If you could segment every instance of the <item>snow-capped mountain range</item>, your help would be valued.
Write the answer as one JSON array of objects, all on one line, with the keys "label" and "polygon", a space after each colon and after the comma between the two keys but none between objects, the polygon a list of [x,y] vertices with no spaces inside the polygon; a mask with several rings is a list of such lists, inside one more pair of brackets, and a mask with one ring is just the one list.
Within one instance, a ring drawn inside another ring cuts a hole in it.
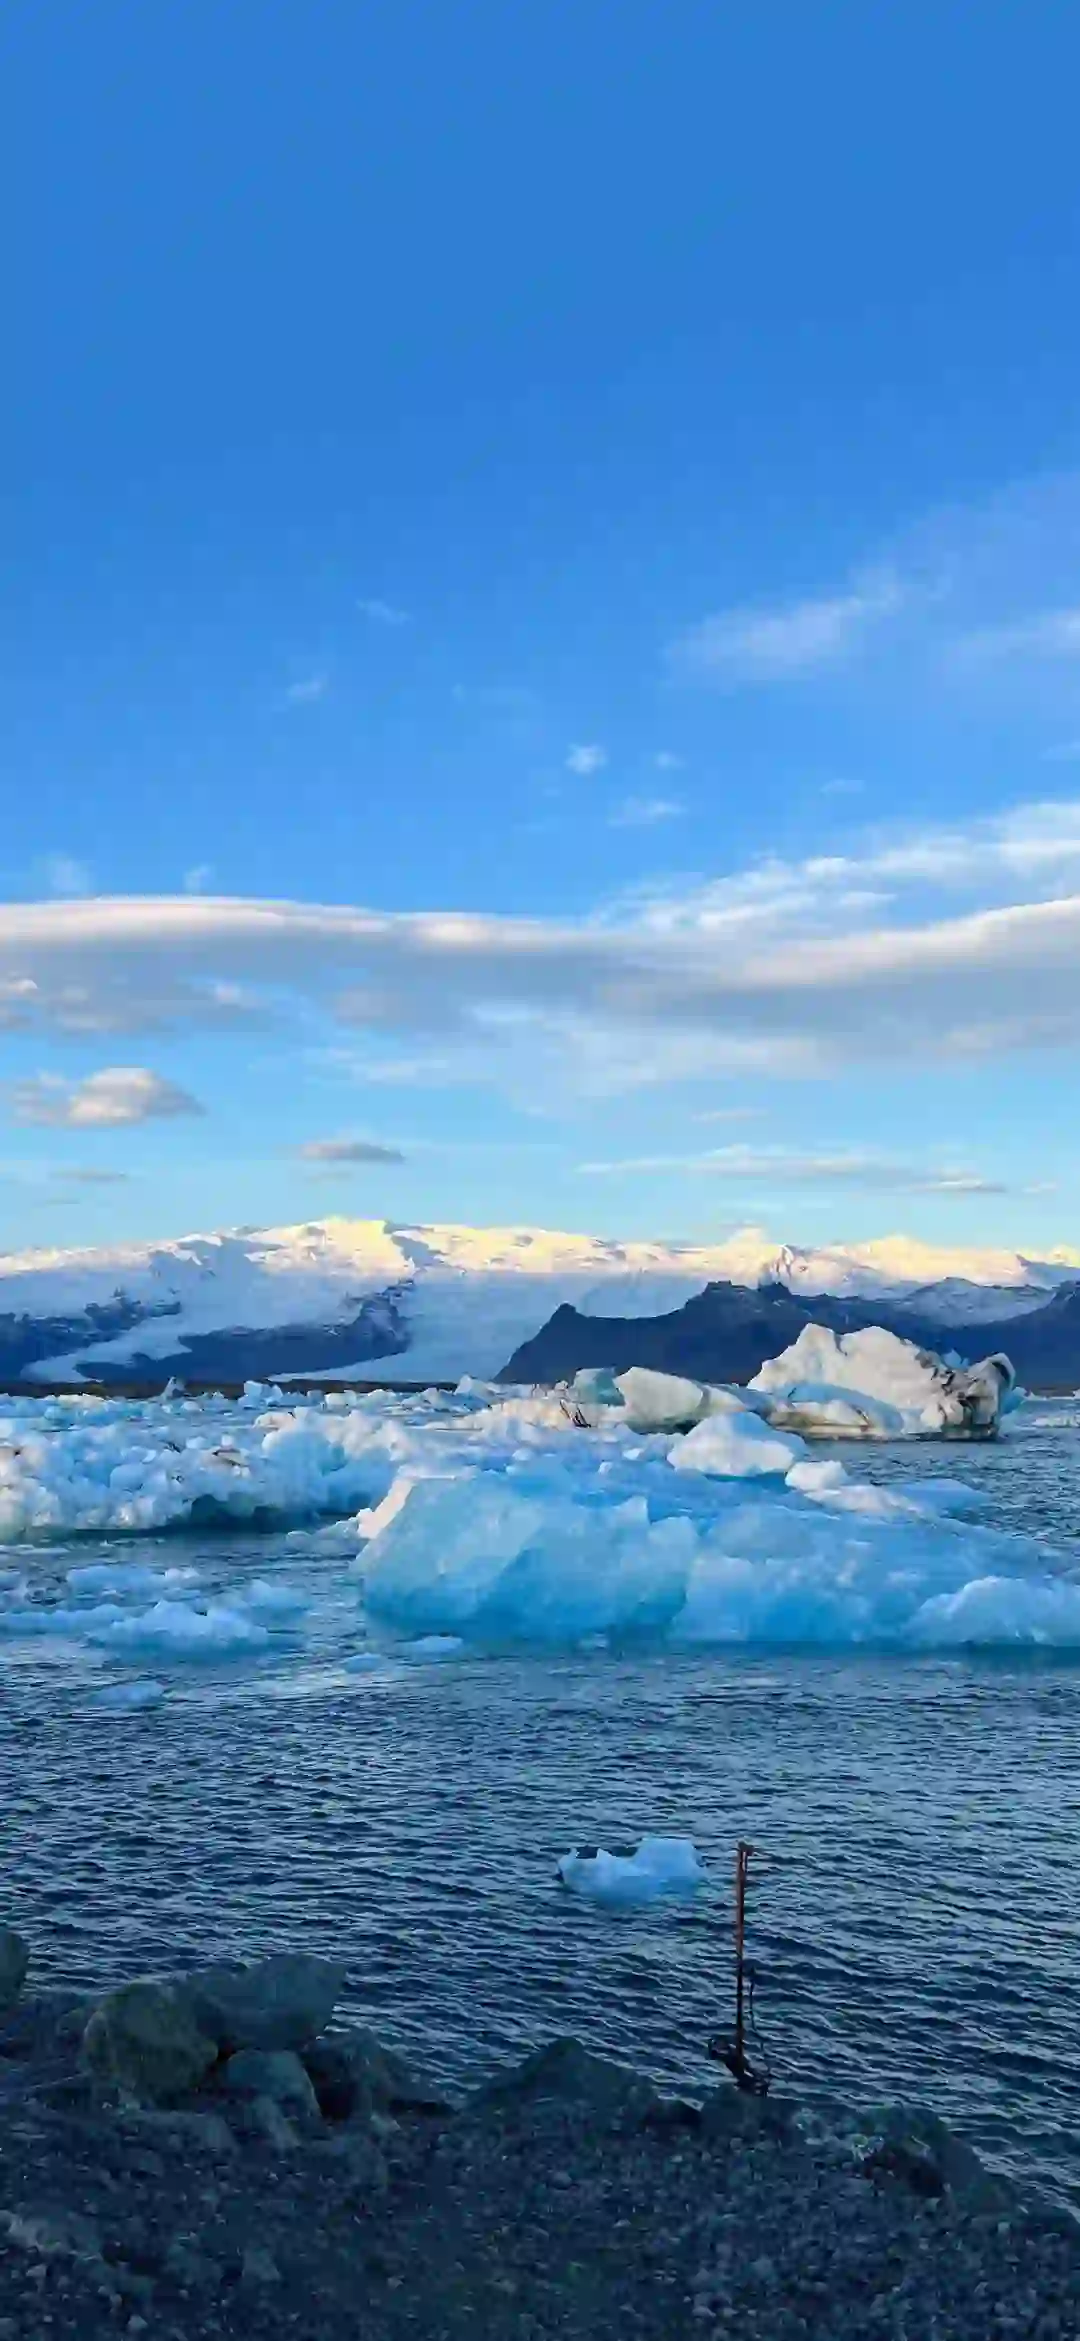
[{"label": "snow-capped mountain range", "polygon": [[138,1246],[0,1255],[0,1379],[137,1380],[175,1373],[196,1379],[319,1373],[424,1381],[496,1374],[563,1309],[582,1319],[635,1321],[673,1318],[708,1286],[781,1292],[802,1305],[828,1297],[865,1322],[869,1303],[890,1322],[948,1330],[1033,1318],[1080,1281],[1080,1251],[1035,1260],[1011,1251],[932,1247],[904,1237],[811,1249],[778,1244],[751,1228],[714,1245],[634,1242],[531,1228],[476,1228],[331,1218],[288,1227],[234,1230]]}]

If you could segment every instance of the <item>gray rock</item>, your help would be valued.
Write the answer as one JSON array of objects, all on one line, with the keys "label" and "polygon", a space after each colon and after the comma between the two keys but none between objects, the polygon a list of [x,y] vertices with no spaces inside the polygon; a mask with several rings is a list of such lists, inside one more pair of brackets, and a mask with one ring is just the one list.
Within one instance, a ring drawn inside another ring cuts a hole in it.
[{"label": "gray rock", "polygon": [[141,1980],[108,1993],[91,2015],[83,2036],[83,2056],[95,2078],[115,2084],[135,2099],[150,2104],[168,2103],[196,2088],[217,2058],[216,2041],[200,2029],[186,2000],[169,1985]]},{"label": "gray rock", "polygon": [[1008,2183],[988,2170],[974,2151],[936,2116],[916,2108],[892,2106],[881,2116],[881,2135],[861,2166],[870,2176],[883,2175],[900,2179],[914,2192],[926,2195],[949,2193],[959,2199],[968,2212],[985,2213],[1012,2208],[1015,2197]]},{"label": "gray rock", "polygon": [[318,2117],[319,2109],[316,2093],[304,2065],[293,2052],[246,2049],[233,2054],[225,2064],[222,2078],[229,2095],[250,2099],[268,2099],[290,2116],[311,2119]]},{"label": "gray rock", "polygon": [[285,2050],[302,2048],[327,2028],[347,1984],[345,1968],[309,1953],[283,1953],[243,1966],[217,1965],[176,1980],[176,1988],[188,2003],[199,2029],[212,2038],[223,2054],[243,2050]]},{"label": "gray rock", "polygon": [[383,2046],[369,2029],[359,2027],[346,2032],[328,2034],[305,2049],[303,2059],[324,2117],[334,2120],[366,2119],[377,2113],[416,2112],[441,2113],[449,2110],[445,2098],[415,2074],[405,2059],[396,2052]]},{"label": "gray rock", "polygon": [[548,2102],[578,2108],[587,2118],[591,2127],[606,2129],[634,2128],[663,2122],[671,2110],[650,2083],[623,2066],[594,2054],[574,2038],[561,2038],[549,2044],[472,2097],[469,2110],[473,2113],[512,2112]]},{"label": "gray rock", "polygon": [[287,2154],[295,2150],[298,2144],[297,2134],[279,2105],[270,2097],[260,2096],[244,2106],[244,2117],[249,2135],[278,2153]]},{"label": "gray rock", "polygon": [[265,2247],[257,2244],[249,2244],[244,2248],[239,2281],[244,2285],[258,2286],[282,2282],[280,2269],[270,2253]]},{"label": "gray rock", "polygon": [[[167,2110],[153,2109],[127,2116],[123,2124],[124,2135],[144,2142],[149,2148],[162,2147],[181,2153],[185,2158],[205,2156],[212,2160],[226,2160],[238,2154],[237,2142],[227,2122],[217,2112],[182,2109]],[[160,2171],[163,2176],[165,2165],[159,2162]]]},{"label": "gray rock", "polygon": [[22,1989],[30,1959],[29,1947],[23,1938],[12,1928],[4,1926],[0,1928],[0,2015],[13,2007]]},{"label": "gray rock", "polygon": [[50,2209],[34,2211],[16,2210],[0,2214],[0,2223],[4,2228],[10,2245],[40,2259],[67,2259],[92,2262],[101,2259],[101,2243],[98,2230],[89,2219],[76,2212]]}]

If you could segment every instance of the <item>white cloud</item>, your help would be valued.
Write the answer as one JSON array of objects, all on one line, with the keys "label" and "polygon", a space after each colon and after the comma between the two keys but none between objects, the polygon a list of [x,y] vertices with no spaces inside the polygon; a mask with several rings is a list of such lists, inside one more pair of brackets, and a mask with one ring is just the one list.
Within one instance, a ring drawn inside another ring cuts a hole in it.
[{"label": "white cloud", "polygon": [[845,660],[861,647],[871,631],[901,608],[906,597],[897,577],[885,570],[856,582],[847,592],[816,599],[807,599],[774,606],[739,606],[711,615],[697,623],[669,647],[668,658],[672,671],[685,679],[737,685],[793,681]]},{"label": "white cloud", "polygon": [[987,663],[1018,660],[1080,661],[1080,607],[1043,611],[1006,623],[981,627],[959,637],[953,647],[955,655],[963,659]]},{"label": "white cloud", "polygon": [[361,598],[357,604],[359,611],[373,623],[394,628],[406,625],[411,622],[411,613],[406,610],[378,597]]},{"label": "white cloud", "polygon": [[761,1118],[763,1109],[744,1105],[735,1105],[726,1107],[695,1112],[690,1118],[697,1124],[710,1124],[743,1122]]},{"label": "white cloud", "polygon": [[615,827],[650,827],[681,816],[685,811],[684,803],[675,799],[658,797],[646,798],[630,796],[614,809],[609,818],[609,825]]},{"label": "white cloud", "polygon": [[565,761],[566,769],[577,776],[588,777],[603,769],[608,764],[608,752],[603,745],[596,743],[581,743],[570,746]]},{"label": "white cloud", "polygon": [[47,855],[39,866],[48,891],[60,898],[72,898],[90,896],[94,890],[93,873],[83,861],[64,853]]},{"label": "white cloud", "polygon": [[324,672],[317,672],[308,676],[297,679],[287,689],[284,696],[288,705],[303,705],[316,703],[326,696],[329,686],[329,676]]},{"label": "white cloud", "polygon": [[105,1068],[76,1083],[47,1073],[13,1085],[10,1093],[13,1118],[19,1123],[71,1127],[115,1127],[139,1124],[149,1119],[202,1113],[202,1108],[188,1092],[143,1067]]},{"label": "white cloud", "polygon": [[1003,1195],[1010,1189],[967,1169],[927,1169],[858,1152],[814,1155],[733,1146],[696,1155],[663,1155],[581,1163],[578,1171],[587,1175],[652,1174],[669,1171],[758,1184],[821,1185],[963,1197]]},{"label": "white cloud", "polygon": [[1020,804],[990,819],[868,839],[845,853],[766,862],[667,892],[642,890],[584,919],[523,918],[454,911],[408,912],[186,895],[0,905],[0,1014],[26,1031],[135,1033],[172,1026],[249,1030],[254,1021],[293,1018],[313,1046],[347,1032],[350,1063],[372,1082],[492,1082],[531,1104],[575,1090],[598,1096],[647,1084],[770,1074],[809,1077],[854,1064],[955,1063],[1080,1044],[1080,802]]},{"label": "white cloud", "polygon": [[325,1166],[400,1164],[406,1160],[404,1153],[397,1147],[356,1139],[339,1138],[308,1141],[298,1151],[304,1160]]}]

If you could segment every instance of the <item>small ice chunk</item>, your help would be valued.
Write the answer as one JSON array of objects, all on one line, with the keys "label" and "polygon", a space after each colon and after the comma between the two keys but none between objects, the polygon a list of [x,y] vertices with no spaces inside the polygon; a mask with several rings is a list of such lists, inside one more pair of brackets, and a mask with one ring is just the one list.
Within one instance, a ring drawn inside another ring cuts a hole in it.
[{"label": "small ice chunk", "polygon": [[835,1460],[808,1458],[794,1462],[786,1475],[787,1484],[801,1493],[814,1497],[824,1497],[847,1484],[847,1474],[842,1464]]},{"label": "small ice chunk", "polygon": [[143,1711],[159,1705],[166,1697],[165,1685],[152,1677],[144,1679],[112,1683],[92,1693],[92,1703],[97,1709],[117,1713],[131,1713]]},{"label": "small ice chunk", "polygon": [[256,1579],[248,1585],[245,1596],[248,1606],[258,1614],[272,1618],[292,1618],[303,1614],[310,1606],[309,1599],[287,1583]]},{"label": "small ice chunk", "polygon": [[674,1442],[667,1460],[678,1470],[697,1471],[716,1477],[738,1478],[787,1476],[793,1464],[805,1457],[804,1442],[796,1436],[777,1431],[752,1412],[726,1412],[709,1416],[681,1440]]},{"label": "small ice chunk", "polygon": [[344,1659],[341,1663],[342,1671],[352,1674],[359,1674],[377,1671],[387,1665],[387,1655],[373,1650],[363,1650]]},{"label": "small ice chunk", "polygon": [[198,1582],[198,1571],[187,1567],[158,1570],[146,1565],[115,1560],[80,1566],[66,1571],[66,1578],[73,1591],[89,1593],[102,1592],[126,1593],[145,1596]]},{"label": "small ice chunk", "polygon": [[201,1610],[180,1603],[160,1601],[145,1613],[115,1618],[92,1631],[90,1638],[108,1649],[153,1652],[166,1658],[203,1660],[245,1654],[264,1649],[270,1640],[266,1629],[246,1613],[221,1603]]},{"label": "small ice chunk", "polygon": [[593,1901],[611,1906],[643,1905],[661,1899],[691,1898],[708,1879],[692,1839],[645,1836],[633,1852],[623,1853],[587,1848],[574,1850],[558,1862],[558,1873],[564,1885]]},{"label": "small ice chunk", "polygon": [[422,1661],[442,1661],[458,1655],[465,1647],[463,1639],[457,1636],[440,1634],[430,1634],[411,1641],[401,1646],[398,1654],[402,1657]]},{"label": "small ice chunk", "polygon": [[707,1407],[706,1388],[695,1381],[643,1367],[632,1367],[614,1379],[625,1406],[628,1428],[639,1433],[676,1431],[699,1422]]}]

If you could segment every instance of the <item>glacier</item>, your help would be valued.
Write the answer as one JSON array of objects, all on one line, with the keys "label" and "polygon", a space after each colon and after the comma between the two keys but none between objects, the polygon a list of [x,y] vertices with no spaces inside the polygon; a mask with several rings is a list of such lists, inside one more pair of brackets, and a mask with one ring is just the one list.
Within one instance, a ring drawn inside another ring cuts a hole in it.
[{"label": "glacier", "polygon": [[[454,1394],[341,1393],[284,1401],[279,1392],[251,1389],[237,1402],[17,1399],[0,1421],[0,1665],[52,1638],[107,1668],[152,1664],[155,1676],[212,1662],[273,1669],[314,1646],[344,1681],[393,1680],[379,1664],[388,1654],[452,1667],[461,1654],[513,1648],[650,1651],[788,1645],[909,1652],[980,1645],[1080,1650],[1080,1576],[1044,1542],[972,1519],[983,1498],[959,1480],[906,1478],[874,1486],[767,1420],[731,1393],[689,1433],[634,1428],[622,1407],[597,1404],[595,1426],[582,1428],[556,1393],[496,1393],[475,1384]],[[214,1522],[240,1525],[248,1540],[274,1530],[273,1560],[230,1571]],[[183,1547],[158,1543],[151,1559],[124,1560],[124,1540],[179,1531]]]},{"label": "glacier", "polygon": [[820,1294],[914,1306],[927,1319],[1005,1318],[1038,1308],[1080,1276],[1080,1254],[1061,1253],[1041,1262],[1014,1251],[930,1247],[897,1235],[859,1245],[802,1248],[778,1243],[755,1227],[713,1244],[634,1242],[532,1227],[479,1228],[332,1217],[288,1226],[197,1234],[152,1244],[0,1254],[0,1352],[9,1373],[40,1381],[77,1383],[95,1371],[121,1380],[175,1366],[203,1381],[230,1374],[232,1359],[249,1358],[239,1370],[281,1376],[291,1371],[362,1380],[389,1359],[410,1383],[494,1375],[566,1304],[587,1316],[651,1317],[680,1309],[714,1280],[749,1287],[779,1285],[802,1301]]}]

